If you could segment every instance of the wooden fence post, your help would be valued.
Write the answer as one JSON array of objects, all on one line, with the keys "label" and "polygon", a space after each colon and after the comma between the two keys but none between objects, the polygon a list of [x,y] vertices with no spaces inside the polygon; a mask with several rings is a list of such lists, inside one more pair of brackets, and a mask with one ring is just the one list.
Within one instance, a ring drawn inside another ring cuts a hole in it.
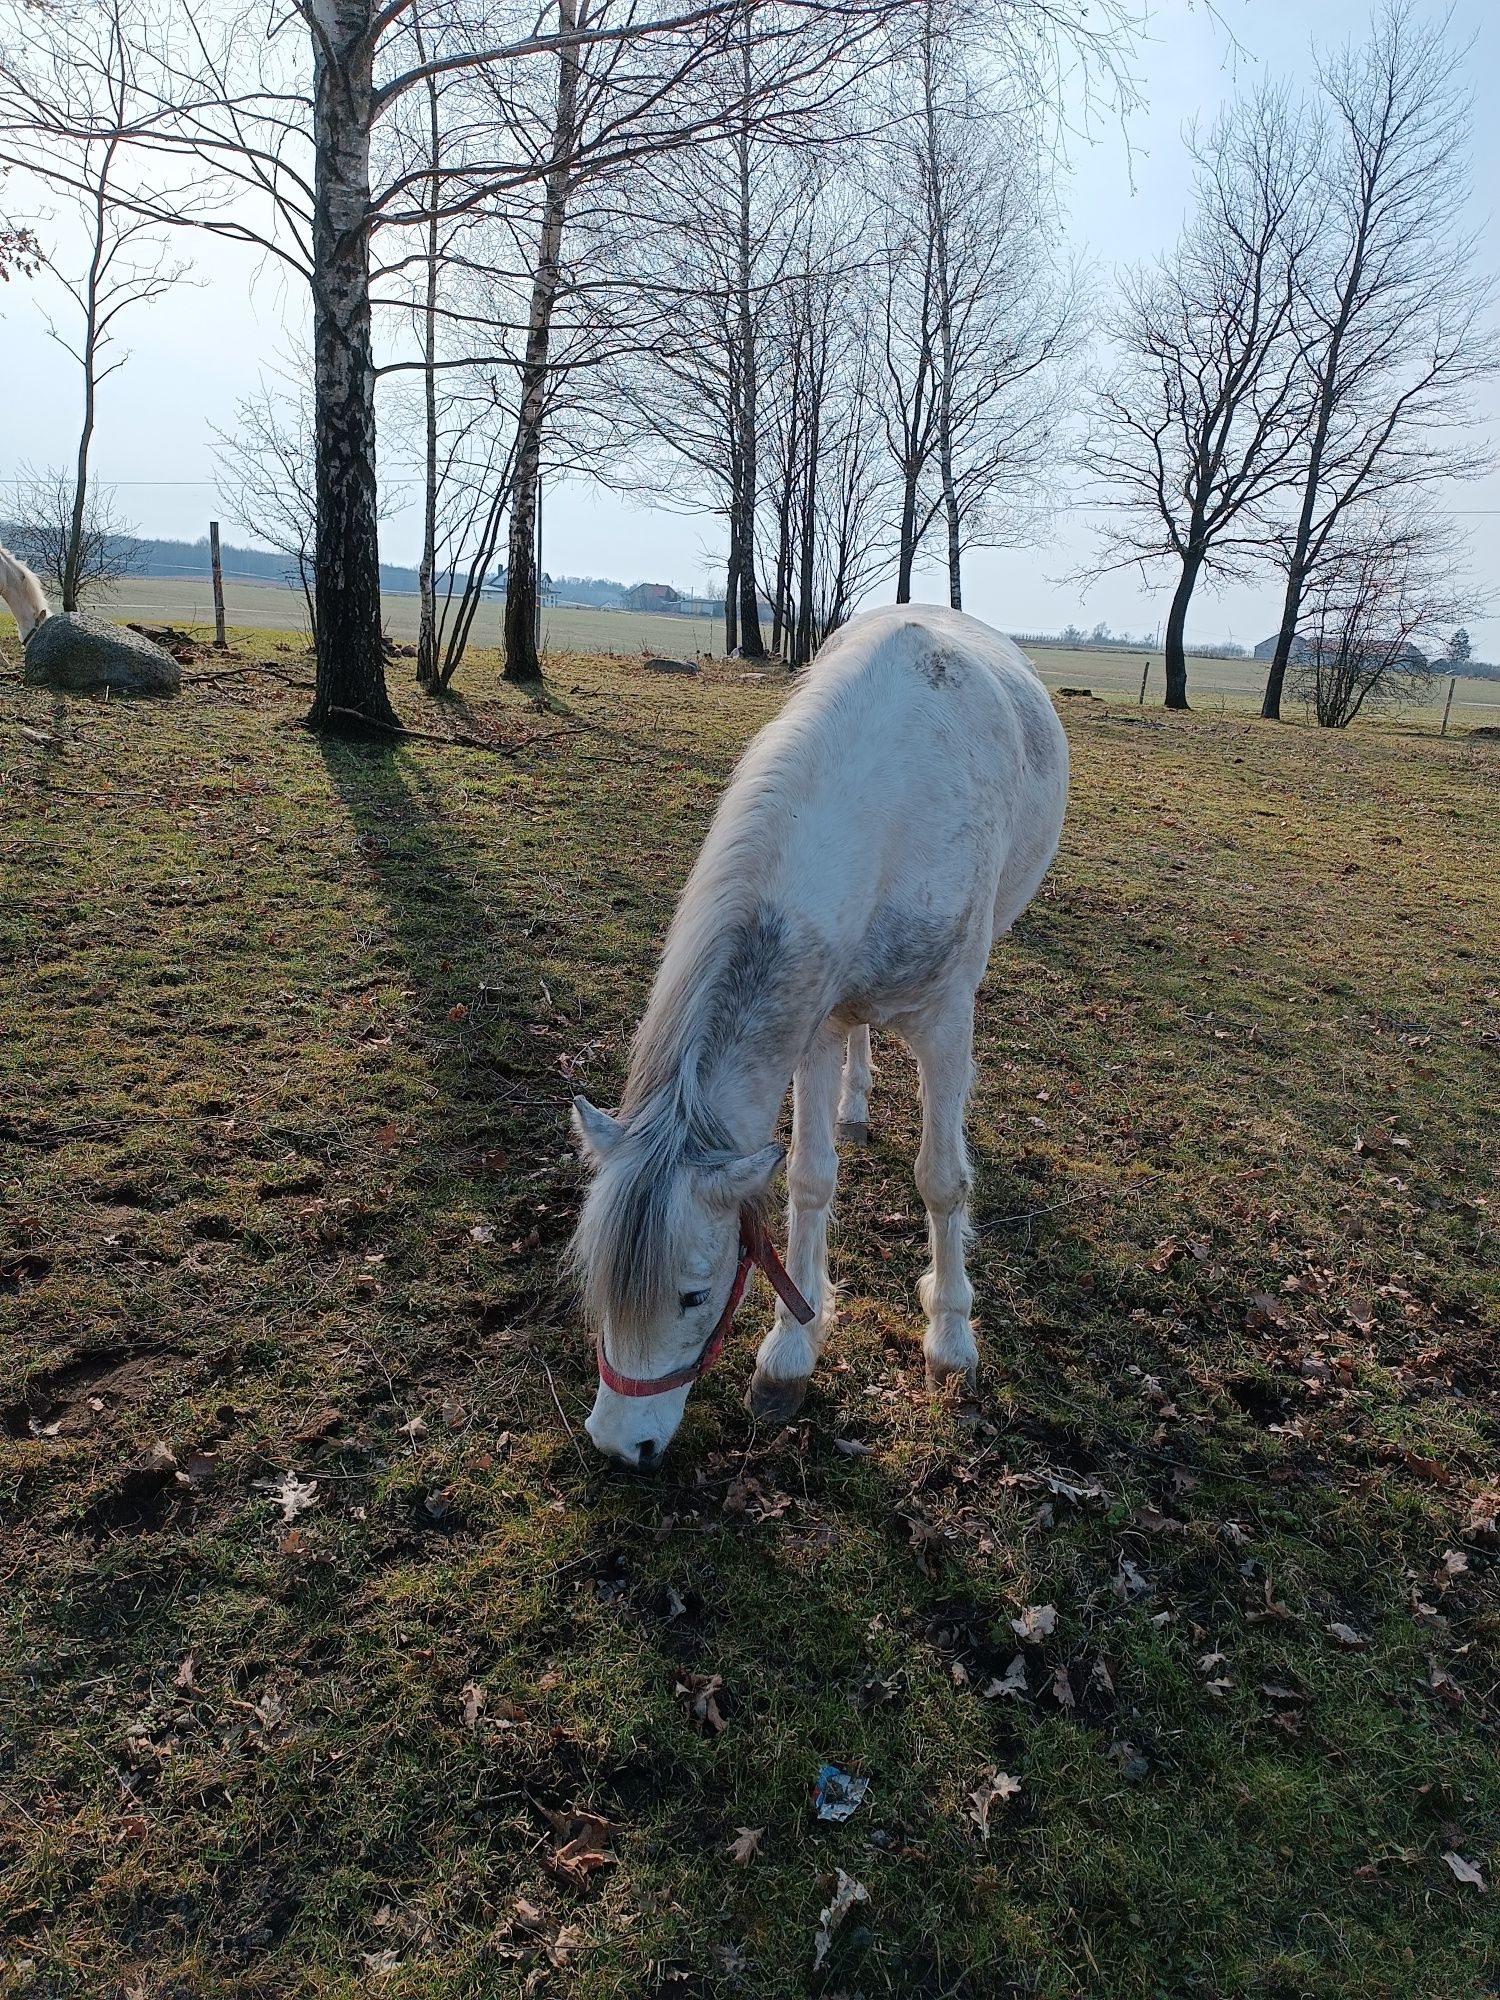
[{"label": "wooden fence post", "polygon": [[1143,706],[1145,698],[1150,665],[1150,656],[1147,656],[1143,662],[1143,668],[1138,705]]},{"label": "wooden fence post", "polygon": [[1450,677],[1449,687],[1444,712],[1440,735],[1446,736],[1456,685],[1456,677]]},{"label": "wooden fence post", "polygon": [[221,650],[227,648],[219,526],[218,521],[210,521],[210,547],[215,619],[215,646]]}]

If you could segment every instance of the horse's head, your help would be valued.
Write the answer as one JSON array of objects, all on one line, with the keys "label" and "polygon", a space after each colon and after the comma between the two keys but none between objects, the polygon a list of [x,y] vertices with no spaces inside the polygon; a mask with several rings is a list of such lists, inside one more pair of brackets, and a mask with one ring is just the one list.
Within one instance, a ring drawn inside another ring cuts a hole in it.
[{"label": "horse's head", "polygon": [[594,1174],[571,1250],[596,1348],[601,1382],[586,1428],[599,1451],[634,1468],[655,1465],[680,1422],[689,1392],[722,1338],[747,1271],[742,1259],[742,1215],[754,1214],[784,1154],[775,1144],[744,1157],[692,1158],[655,1125],[627,1126],[580,1098],[574,1100],[573,1127]]}]

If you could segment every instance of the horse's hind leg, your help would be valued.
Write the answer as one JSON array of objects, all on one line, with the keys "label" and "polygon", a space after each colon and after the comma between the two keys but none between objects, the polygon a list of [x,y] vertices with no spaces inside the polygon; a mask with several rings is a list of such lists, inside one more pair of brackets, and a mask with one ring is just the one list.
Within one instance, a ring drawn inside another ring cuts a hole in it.
[{"label": "horse's hind leg", "polygon": [[790,1198],[786,1263],[791,1278],[816,1314],[808,1328],[797,1324],[778,1298],[773,1328],[761,1345],[746,1401],[751,1412],[762,1420],[784,1422],[796,1415],[833,1316],[833,1296],[827,1265],[827,1226],[836,1185],[837,1163],[834,1136],[843,1051],[842,1037],[826,1024],[793,1080],[793,1126],[787,1173]]},{"label": "horse's hind leg", "polygon": [[929,1025],[907,1036],[919,1064],[923,1115],[922,1140],[916,1163],[916,1181],[928,1213],[931,1266],[919,1282],[918,1296],[927,1320],[924,1345],[928,1386],[936,1390],[957,1375],[974,1384],[979,1356],[970,1321],[973,1296],[965,1265],[970,1175],[963,1131],[964,1114],[972,1079],[973,999],[966,993]]},{"label": "horse's hind leg", "polygon": [[837,1136],[840,1142],[861,1145],[868,1141],[868,1092],[873,1078],[869,1024],[860,1024],[849,1033],[838,1110]]}]

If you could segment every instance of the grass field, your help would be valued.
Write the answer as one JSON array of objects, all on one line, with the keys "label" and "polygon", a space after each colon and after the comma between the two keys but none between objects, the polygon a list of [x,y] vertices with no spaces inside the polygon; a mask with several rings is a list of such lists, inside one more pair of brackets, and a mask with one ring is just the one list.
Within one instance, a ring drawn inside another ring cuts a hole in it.
[{"label": "grass field", "polygon": [[[637,654],[646,649],[678,657],[717,652],[724,640],[720,621],[606,610],[551,608],[543,613],[543,643],[550,649]],[[1110,649],[1075,650],[1033,645],[1027,647],[1048,685],[1088,686],[1106,700],[1138,701],[1143,667],[1149,659],[1147,703],[1158,707],[1164,686],[1161,654]],[[208,584],[179,579],[133,578],[99,599],[99,607],[128,620],[212,629],[212,600]],[[1191,699],[1199,709],[1257,709],[1263,692],[1265,667],[1254,660],[1222,660],[1193,656],[1189,662]],[[229,622],[251,630],[275,630],[298,622],[302,606],[292,593],[272,586],[231,582],[225,587]],[[1455,687],[1453,726],[1500,723],[1500,683],[1463,676]],[[385,600],[385,628],[396,641],[414,643],[417,631],[417,599],[392,595]],[[502,601],[487,600],[476,617],[475,644],[492,647],[501,644]],[[1447,678],[1433,683],[1432,699],[1409,713],[1424,721],[1440,716],[1447,696]],[[0,606],[0,626],[9,626]]]},{"label": "grass field", "polygon": [[[801,1423],[758,1433],[738,1400],[767,1314],[762,1287],[654,1481],[610,1473],[582,1439],[591,1365],[557,1267],[581,1190],[564,1129],[572,1089],[611,1104],[670,907],[734,757],[781,689],[716,669],[687,684],[602,658],[555,659],[549,709],[510,698],[481,658],[460,704],[399,703],[411,724],[484,743],[323,744],[302,732],[302,655],[247,636],[170,705],[61,701],[0,671],[0,949],[4,962],[0,1182],[0,1991],[34,2000],[467,2000],[510,1995],[1102,2000],[1470,2000],[1500,1991],[1500,1535],[1500,1115],[1500,750],[1409,731],[1318,732],[1064,700],[1076,775],[1062,856],[981,996],[974,1271],[984,1376],[970,1406],[921,1394],[914,1086],[902,1051],[878,1040],[872,1145],[845,1160],[835,1258],[843,1312]],[[809,1798],[824,1761],[870,1779],[846,1823],[820,1823]],[[841,1871],[865,1890],[813,1960]]]}]

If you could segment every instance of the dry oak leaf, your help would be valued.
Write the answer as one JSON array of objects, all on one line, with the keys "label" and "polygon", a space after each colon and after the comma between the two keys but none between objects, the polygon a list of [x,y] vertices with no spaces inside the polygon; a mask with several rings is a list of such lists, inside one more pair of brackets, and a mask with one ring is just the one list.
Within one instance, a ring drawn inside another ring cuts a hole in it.
[{"label": "dry oak leaf", "polygon": [[1012,1696],[1023,1697],[1028,1693],[1026,1666],[1024,1656],[1018,1652],[1013,1658],[1003,1677],[993,1677],[981,1692],[984,1699]]},{"label": "dry oak leaf", "polygon": [[868,1890],[840,1867],[836,1872],[836,1888],[829,1905],[821,1911],[817,1930],[815,1936],[813,1970],[818,1970],[831,1949],[834,1931],[856,1903],[868,1900]]},{"label": "dry oak leaf", "polygon": [[744,1867],[760,1853],[760,1844],[766,1829],[739,1827],[736,1831],[736,1837],[729,1845],[728,1851],[732,1860],[739,1866]]},{"label": "dry oak leaf", "polygon": [[1013,1630],[1024,1643],[1031,1643],[1050,1636],[1055,1629],[1057,1615],[1055,1606],[1050,1604],[1026,1606],[1020,1616],[1010,1621]]},{"label": "dry oak leaf", "polygon": [[720,1733],[726,1725],[715,1700],[723,1685],[721,1676],[686,1673],[675,1677],[673,1689],[674,1698],[684,1701],[691,1721],[707,1732]]},{"label": "dry oak leaf", "polygon": [[1464,1858],[1455,1852],[1444,1852],[1443,1859],[1458,1881],[1474,1887],[1484,1893],[1487,1887],[1480,1867]]},{"label": "dry oak leaf", "polygon": [[475,1728],[485,1705],[484,1691],[478,1684],[471,1681],[461,1690],[460,1701],[463,1721],[470,1729]]},{"label": "dry oak leaf", "polygon": [[1020,1781],[1007,1773],[992,1770],[984,1775],[978,1788],[969,1795],[970,1802],[969,1817],[978,1828],[984,1841],[988,1841],[990,1812],[997,1803],[1003,1804],[1021,1791]]},{"label": "dry oak leaf", "polygon": [[317,1479],[301,1482],[294,1471],[289,1470],[279,1479],[262,1479],[253,1482],[254,1488],[275,1498],[282,1508],[282,1520],[290,1525],[302,1513],[317,1505]]},{"label": "dry oak leaf", "polygon": [[1340,1648],[1351,1651],[1362,1650],[1370,1644],[1368,1638],[1346,1623],[1335,1621],[1324,1627]]},{"label": "dry oak leaf", "polygon": [[610,1832],[609,1821],[596,1814],[582,1812],[569,1815],[549,1815],[560,1840],[549,1864],[555,1874],[573,1883],[583,1884],[594,1870],[614,1864],[615,1857],[606,1851]]}]

